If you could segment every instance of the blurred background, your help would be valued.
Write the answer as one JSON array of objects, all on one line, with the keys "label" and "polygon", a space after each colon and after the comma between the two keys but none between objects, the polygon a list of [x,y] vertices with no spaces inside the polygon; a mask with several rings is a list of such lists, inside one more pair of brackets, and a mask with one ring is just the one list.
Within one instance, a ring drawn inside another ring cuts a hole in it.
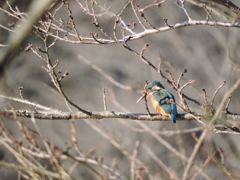
[{"label": "blurred background", "polygon": [[[63,72],[67,71],[71,73],[61,81],[62,87],[69,99],[84,109],[92,111],[103,111],[103,88],[106,88],[107,110],[146,113],[144,102],[136,104],[136,100],[142,95],[138,92],[143,89],[146,80],[158,80],[179,100],[177,95],[158,73],[141,61],[140,57],[125,49],[119,43],[109,44],[77,44],[61,41],[50,48],[50,58],[52,62],[59,60],[58,68]],[[164,73],[167,68],[176,80],[183,70],[187,69],[182,85],[191,79],[196,81],[193,85],[187,87],[183,92],[204,104],[202,89],[206,89],[207,95],[211,99],[216,89],[225,81],[229,82],[219,91],[215,101],[216,108],[223,96],[233,85],[239,77],[239,73],[236,69],[240,62],[240,33],[239,28],[235,28],[212,26],[189,26],[181,28],[148,35],[136,40],[129,42],[129,46],[139,53],[146,43],[150,45],[144,54],[147,59],[157,67],[159,63],[159,55],[164,59],[162,69]],[[154,179],[171,179],[166,172],[147,151],[147,147],[168,167],[176,172],[177,176],[181,177],[186,164],[162,144],[148,131],[143,130],[139,122],[119,119],[102,119],[98,121],[92,120],[75,120],[78,142],[81,150],[85,152],[94,149],[92,156],[105,159],[103,161],[111,166],[114,159],[118,160],[119,169],[126,177],[130,177],[130,163],[128,158],[106,138],[102,134],[97,132],[86,122],[89,121],[94,124],[100,123],[107,131],[112,133],[114,138],[132,155],[136,142],[140,142],[137,158],[141,160],[147,168]],[[44,49],[43,41],[32,32],[24,41],[5,71],[1,87],[1,94],[14,97],[19,97],[19,87],[23,87],[24,98],[37,103],[64,111],[68,111],[65,101],[57,92],[47,72],[41,67],[47,64],[31,51],[24,51],[30,42],[34,50],[38,47]],[[173,132],[195,128],[203,126],[199,123],[194,121],[179,121],[175,127],[171,122],[142,122],[179,151],[189,157],[196,142],[193,137],[193,133],[198,137],[201,133],[200,127],[196,132],[171,134]],[[204,144],[211,151],[215,151],[219,146],[224,153],[226,165],[234,176],[240,178],[239,169],[240,148],[238,135],[210,133]],[[71,145],[71,126],[69,121],[38,120],[37,123],[42,134],[62,150]],[[156,27],[166,26],[163,19],[167,18],[170,25],[176,23],[186,21],[187,17],[183,10],[171,1],[167,1],[159,7],[154,6],[144,11],[145,17]],[[106,38],[92,23],[93,17],[82,10],[78,2],[83,4],[87,3],[90,8],[89,1],[69,1],[70,7],[79,35],[90,37],[89,32],[96,33],[102,38]],[[97,17],[100,27],[113,38],[113,29],[116,17],[96,7],[96,13],[103,13]],[[78,54],[100,68],[119,83],[132,87],[132,91],[122,89],[114,85],[79,58]],[[213,162],[209,162],[204,172],[214,179],[230,179],[226,172]],[[207,16],[206,10],[186,1],[186,9],[193,20],[205,20]],[[113,13],[118,14],[128,1],[104,0],[97,2]],[[136,23],[135,33],[144,31],[136,18],[130,4],[124,10],[121,17],[127,23]],[[24,139],[15,122],[3,116],[1,118],[5,125],[17,140]],[[77,179],[94,179],[95,177],[81,165],[78,165],[72,175]],[[239,88],[233,95],[228,111],[236,113],[240,112]],[[30,1],[8,1],[12,8],[18,8],[20,12],[28,12]],[[1,11],[0,24],[13,29],[10,25],[16,22],[16,18],[12,17]],[[17,172],[0,166],[1,179],[16,179]],[[55,20],[61,19],[65,24],[69,19],[67,7],[63,6],[57,13]],[[0,159],[9,162],[15,161],[11,154],[1,145],[0,150]],[[0,27],[0,44],[6,44],[10,31]],[[201,167],[207,157],[207,153],[201,150],[194,162]],[[195,112],[203,113],[202,109],[189,101],[189,106]],[[11,102],[1,99],[1,108],[10,109]],[[29,109],[29,106],[13,103],[15,109]],[[212,13],[214,19],[220,21],[227,22],[231,21]],[[140,1],[133,1],[143,8],[151,2]],[[223,6],[216,6],[226,11],[234,18],[235,14]],[[32,128],[31,119],[20,118]],[[117,34],[121,40],[121,27],[117,27]],[[8,3],[3,3],[2,8],[9,11]],[[236,0],[231,1],[240,7],[240,2]],[[61,2],[49,11],[54,12]],[[71,162],[66,161],[66,168],[71,166]],[[204,179],[200,174],[196,179]],[[49,38],[50,45],[54,38]],[[150,112],[155,112],[150,105]],[[196,172],[192,169],[191,176]],[[150,29],[146,24],[142,18],[145,26]],[[220,154],[217,159],[221,161]],[[147,175],[143,173],[146,180]]]}]

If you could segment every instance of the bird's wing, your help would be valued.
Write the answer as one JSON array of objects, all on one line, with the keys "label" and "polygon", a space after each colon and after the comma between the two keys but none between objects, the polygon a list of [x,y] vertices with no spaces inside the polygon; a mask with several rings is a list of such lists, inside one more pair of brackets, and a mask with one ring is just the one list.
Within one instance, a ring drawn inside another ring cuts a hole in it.
[{"label": "bird's wing", "polygon": [[174,96],[169,92],[165,89],[164,89],[159,92],[155,94],[155,97],[156,99],[160,104],[166,113],[172,114],[176,115],[177,113],[177,108],[175,102]]}]

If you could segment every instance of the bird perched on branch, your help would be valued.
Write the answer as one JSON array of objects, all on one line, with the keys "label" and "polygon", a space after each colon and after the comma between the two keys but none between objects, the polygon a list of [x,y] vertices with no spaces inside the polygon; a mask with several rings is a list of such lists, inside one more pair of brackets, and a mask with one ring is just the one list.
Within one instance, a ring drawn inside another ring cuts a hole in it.
[{"label": "bird perched on branch", "polygon": [[151,102],[154,108],[159,114],[170,117],[173,123],[176,123],[177,109],[174,96],[164,88],[164,86],[158,81],[153,81],[149,83],[145,87],[144,93],[142,97],[141,96],[137,102],[137,103],[148,96],[149,94],[151,97]]}]

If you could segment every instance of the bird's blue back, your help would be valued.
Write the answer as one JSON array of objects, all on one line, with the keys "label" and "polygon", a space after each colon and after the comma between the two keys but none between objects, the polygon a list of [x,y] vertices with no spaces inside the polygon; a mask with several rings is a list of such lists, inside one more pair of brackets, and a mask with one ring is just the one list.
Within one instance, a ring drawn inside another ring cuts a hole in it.
[{"label": "bird's blue back", "polygon": [[177,107],[175,103],[169,103],[171,102],[175,102],[174,96],[169,92],[165,89],[160,89],[162,90],[156,90],[158,91],[154,93],[154,99],[160,104],[162,108],[165,112],[170,114],[171,118],[173,123],[176,123]]}]

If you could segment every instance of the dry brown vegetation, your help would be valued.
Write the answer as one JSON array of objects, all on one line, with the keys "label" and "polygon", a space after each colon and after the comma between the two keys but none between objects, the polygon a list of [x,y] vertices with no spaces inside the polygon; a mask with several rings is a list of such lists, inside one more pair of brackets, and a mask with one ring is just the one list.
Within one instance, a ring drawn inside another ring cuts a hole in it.
[{"label": "dry brown vegetation", "polygon": [[[136,0],[114,1],[110,0],[32,1],[1,1],[0,38],[1,103],[0,114],[0,179],[129,179],[133,180],[182,179],[239,179],[240,149],[239,141],[240,103],[239,93],[240,77],[240,30],[240,0],[172,0],[153,1]],[[136,104],[137,99],[141,96],[146,80],[158,80],[175,96],[179,112],[176,125],[172,124],[169,118],[156,114],[147,101]]]}]

